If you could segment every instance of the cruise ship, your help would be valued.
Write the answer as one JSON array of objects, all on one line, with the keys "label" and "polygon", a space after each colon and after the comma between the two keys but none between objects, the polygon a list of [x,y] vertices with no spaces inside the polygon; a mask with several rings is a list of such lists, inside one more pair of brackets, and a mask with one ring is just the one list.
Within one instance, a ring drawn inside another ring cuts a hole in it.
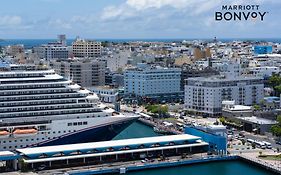
[{"label": "cruise ship", "polygon": [[117,112],[112,109],[107,107],[100,102],[97,95],[65,78],[57,74],[53,70],[38,68],[35,66],[10,66],[0,67],[0,150],[11,150],[28,147],[78,143],[97,141],[110,140],[136,120],[138,116],[127,116]]}]

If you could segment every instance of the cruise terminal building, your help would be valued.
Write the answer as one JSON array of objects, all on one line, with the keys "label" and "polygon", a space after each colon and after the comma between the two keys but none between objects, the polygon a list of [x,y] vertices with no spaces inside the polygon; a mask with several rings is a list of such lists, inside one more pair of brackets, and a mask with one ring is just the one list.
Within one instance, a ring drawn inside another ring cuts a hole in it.
[{"label": "cruise terminal building", "polygon": [[123,161],[140,160],[147,158],[149,159],[158,158],[163,158],[172,156],[183,155],[208,152],[209,147],[209,143],[202,141],[200,137],[187,134],[183,134],[181,135],[159,136],[155,137],[139,138],[120,140],[107,141],[64,145],[18,149],[14,152],[21,158],[15,157],[15,162],[18,162],[18,168],[27,170],[38,169],[40,167],[44,167],[44,169],[51,169],[62,168],[91,165],[106,163],[110,163]]}]

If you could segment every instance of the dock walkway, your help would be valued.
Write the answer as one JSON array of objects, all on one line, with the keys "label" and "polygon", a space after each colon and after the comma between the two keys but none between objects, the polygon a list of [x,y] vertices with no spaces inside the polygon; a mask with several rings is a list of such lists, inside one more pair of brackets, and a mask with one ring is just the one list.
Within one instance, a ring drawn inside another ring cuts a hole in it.
[{"label": "dock walkway", "polygon": [[269,170],[273,171],[273,172],[281,174],[281,162],[279,161],[275,161],[278,163],[275,163],[271,161],[266,161],[256,158],[251,157],[246,155],[239,155],[240,158],[246,161],[257,165]]}]

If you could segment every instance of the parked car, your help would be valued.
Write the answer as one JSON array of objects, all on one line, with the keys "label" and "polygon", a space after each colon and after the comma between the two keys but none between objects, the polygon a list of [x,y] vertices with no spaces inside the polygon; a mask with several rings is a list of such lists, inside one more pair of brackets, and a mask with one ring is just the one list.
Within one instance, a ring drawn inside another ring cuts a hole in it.
[{"label": "parked car", "polygon": [[36,168],[38,171],[41,171],[47,168],[48,167],[44,164],[43,164]]}]

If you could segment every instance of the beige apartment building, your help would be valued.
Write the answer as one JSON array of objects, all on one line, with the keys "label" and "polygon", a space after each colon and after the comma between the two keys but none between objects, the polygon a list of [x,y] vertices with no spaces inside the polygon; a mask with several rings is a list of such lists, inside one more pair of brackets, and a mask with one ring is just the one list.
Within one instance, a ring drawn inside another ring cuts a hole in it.
[{"label": "beige apartment building", "polygon": [[16,56],[21,53],[24,53],[24,46],[20,44],[16,45],[10,45],[6,47],[6,53],[11,56]]},{"label": "beige apartment building", "polygon": [[72,46],[73,56],[76,57],[82,58],[87,57],[96,57],[101,55],[101,42],[97,42],[92,40],[76,39],[72,44]]},{"label": "beige apartment building", "polygon": [[63,61],[55,60],[50,62],[50,66],[59,74],[67,78],[72,80],[83,87],[101,86],[105,85],[105,64],[103,61],[93,60],[86,60],[80,61],[82,60],[73,60]]}]

